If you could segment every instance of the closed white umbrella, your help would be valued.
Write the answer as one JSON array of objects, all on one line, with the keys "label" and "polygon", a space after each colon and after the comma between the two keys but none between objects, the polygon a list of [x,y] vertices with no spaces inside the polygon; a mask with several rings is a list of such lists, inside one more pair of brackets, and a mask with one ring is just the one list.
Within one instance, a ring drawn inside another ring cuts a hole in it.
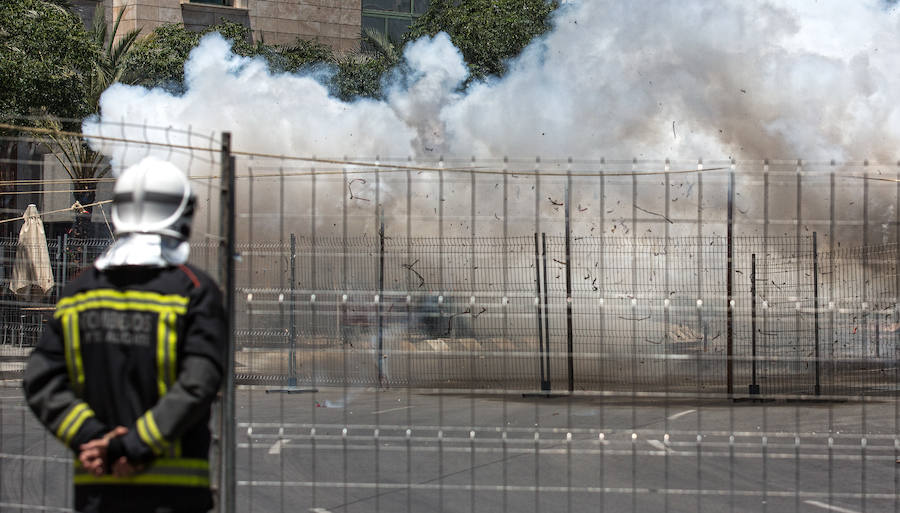
[{"label": "closed white umbrella", "polygon": [[41,218],[35,205],[31,203],[26,209],[24,216],[24,224],[20,232],[10,286],[13,293],[26,297],[45,294],[53,288],[54,282],[44,228]]}]

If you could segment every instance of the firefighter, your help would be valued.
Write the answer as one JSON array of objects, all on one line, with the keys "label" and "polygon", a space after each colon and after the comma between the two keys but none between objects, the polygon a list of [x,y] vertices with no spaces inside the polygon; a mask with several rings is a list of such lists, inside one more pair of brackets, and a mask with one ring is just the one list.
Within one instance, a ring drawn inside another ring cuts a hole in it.
[{"label": "firefighter", "polygon": [[80,512],[199,512],[212,508],[208,457],[211,435],[208,427],[212,403],[220,386],[223,370],[227,322],[220,290],[207,274],[186,263],[189,251],[188,240],[195,199],[187,179],[173,164],[149,157],[124,172],[115,183],[112,217],[118,240],[66,287],[25,368],[24,389],[27,403],[43,425],[79,457],[74,460],[75,509]]}]

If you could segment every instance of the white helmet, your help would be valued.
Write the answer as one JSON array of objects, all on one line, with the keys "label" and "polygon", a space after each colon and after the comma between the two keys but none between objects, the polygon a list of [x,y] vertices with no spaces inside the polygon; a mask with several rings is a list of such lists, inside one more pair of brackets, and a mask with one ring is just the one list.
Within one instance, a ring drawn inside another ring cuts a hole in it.
[{"label": "white helmet", "polygon": [[136,233],[164,235],[185,242],[189,238],[195,200],[188,179],[180,170],[170,163],[153,157],[146,157],[139,163],[126,169],[116,181],[113,193],[112,219],[117,235]]}]

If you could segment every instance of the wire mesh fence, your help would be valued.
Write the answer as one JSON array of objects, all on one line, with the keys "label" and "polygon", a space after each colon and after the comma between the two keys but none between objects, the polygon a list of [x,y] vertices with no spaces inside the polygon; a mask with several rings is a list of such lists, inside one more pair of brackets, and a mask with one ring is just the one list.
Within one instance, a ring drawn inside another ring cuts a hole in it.
[{"label": "wire mesh fence", "polygon": [[[214,456],[237,467],[235,481],[220,478],[218,487],[234,490],[239,511],[752,511],[900,511],[900,404],[898,400],[900,189],[896,165],[788,161],[705,162],[380,157],[290,158],[220,150],[218,137],[198,137],[196,132],[121,126],[111,154],[121,166],[151,153],[176,162],[188,172],[198,198],[190,260],[215,276],[221,272],[222,165],[233,158],[237,169],[234,308],[235,405],[236,439],[219,442]],[[54,288],[45,296],[23,299],[8,292],[8,274],[3,274],[0,407],[0,510],[69,511],[72,456],[36,423],[21,399],[20,370],[62,286],[110,242],[104,220],[94,212],[94,240],[75,239],[47,229]],[[50,160],[36,147],[25,159],[5,159],[6,169],[48,172]],[[11,228],[0,241],[4,273],[14,265],[17,240]],[[48,181],[28,183],[31,203],[62,194]],[[24,209],[17,203],[4,206],[11,221]],[[27,185],[11,178],[10,190]]]},{"label": "wire mesh fence", "polygon": [[[574,389],[694,392],[727,392],[729,359],[738,393],[789,394],[858,394],[889,383],[894,377],[883,373],[896,357],[896,330],[892,330],[896,246],[888,245],[850,252],[813,254],[811,238],[804,239],[798,254],[793,239],[769,238],[769,253],[752,266],[760,238],[734,238],[733,307],[727,308],[725,238],[582,238],[571,242],[571,260],[565,259],[565,237],[540,237],[451,241],[443,251],[440,239],[317,239],[295,239],[292,248],[274,243],[240,247],[238,347],[242,349],[240,379],[248,383],[277,383],[291,379],[311,386],[341,384],[468,388],[508,387],[568,390],[570,378]],[[310,283],[313,259],[325,262],[316,268],[317,276],[335,276],[348,269],[346,281],[317,279],[316,287],[254,287],[255,269],[274,269],[283,264],[299,285]],[[868,286],[870,298],[887,298],[890,306],[868,330],[878,334],[870,352],[853,313],[864,307],[857,299]],[[845,276],[839,285],[813,275],[834,259],[834,276]],[[867,281],[858,276],[863,264],[876,266],[876,256],[883,268]],[[292,348],[294,367],[286,366],[284,350]],[[838,286],[839,305],[825,292]],[[474,255],[475,265],[458,265]],[[858,333],[855,342],[837,340]]]}]

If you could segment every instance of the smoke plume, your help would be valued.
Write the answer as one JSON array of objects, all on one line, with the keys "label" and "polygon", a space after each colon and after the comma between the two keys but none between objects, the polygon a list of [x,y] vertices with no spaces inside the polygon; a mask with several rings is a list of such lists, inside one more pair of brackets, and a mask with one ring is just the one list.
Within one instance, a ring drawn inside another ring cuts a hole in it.
[{"label": "smoke plume", "polygon": [[[508,75],[477,82],[460,92],[467,75],[464,61],[445,34],[420,40],[406,47],[402,69],[392,74],[385,99],[344,102],[333,97],[314,75],[273,74],[262,61],[231,55],[228,42],[216,35],[206,36],[186,64],[186,93],[176,96],[162,90],[114,84],[102,97],[100,117],[84,125],[88,134],[122,136],[121,122],[187,129],[204,134],[230,130],[238,150],[292,155],[434,157],[440,154],[495,159],[506,155],[556,157],[756,159],[774,158],[894,160],[900,136],[900,79],[895,70],[900,48],[897,11],[878,1],[769,2],[644,2],[587,1],[564,3],[554,15],[552,31],[532,42],[510,65]],[[143,156],[138,152],[120,154],[98,141],[97,147],[112,154],[118,170]]]}]

